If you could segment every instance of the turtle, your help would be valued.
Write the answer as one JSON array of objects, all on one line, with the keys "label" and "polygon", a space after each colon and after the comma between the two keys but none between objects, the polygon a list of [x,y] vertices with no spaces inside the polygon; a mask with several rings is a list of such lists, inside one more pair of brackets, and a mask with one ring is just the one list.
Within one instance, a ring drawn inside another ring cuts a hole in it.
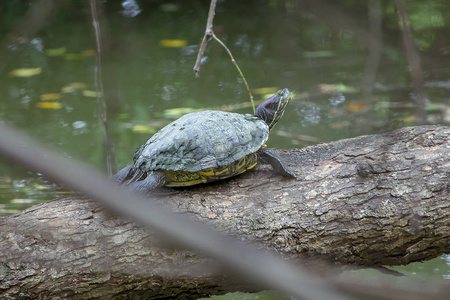
[{"label": "turtle", "polygon": [[275,172],[287,177],[296,177],[296,173],[285,165],[279,156],[265,146],[269,132],[282,116],[291,98],[291,92],[285,87],[262,102],[257,108],[254,115],[209,110],[189,113],[167,125],[157,132],[143,145],[135,153],[132,164],[122,169],[113,176],[112,180],[130,189],[146,193],[155,188],[163,186],[189,186],[228,178],[242,173],[254,167],[258,162],[270,164]]}]

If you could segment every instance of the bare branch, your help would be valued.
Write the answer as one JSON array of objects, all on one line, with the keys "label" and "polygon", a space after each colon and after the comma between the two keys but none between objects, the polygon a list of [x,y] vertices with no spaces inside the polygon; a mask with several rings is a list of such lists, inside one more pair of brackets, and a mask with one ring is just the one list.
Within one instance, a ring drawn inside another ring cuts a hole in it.
[{"label": "bare branch", "polygon": [[238,71],[241,77],[242,78],[247,90],[248,91],[251,103],[252,103],[253,111],[255,114],[255,106],[254,102],[253,97],[248,84],[241,70],[233,56],[231,52],[225,44],[213,33],[212,37],[221,45],[223,46],[229,55],[233,64],[234,64]]},{"label": "bare branch", "polygon": [[[96,50],[95,73],[95,80],[96,96],[98,116],[103,134],[105,143],[106,152],[107,160],[106,159],[107,172],[110,177],[113,173],[113,171],[117,170],[117,159],[115,153],[114,145],[111,138],[109,134],[107,119],[106,103],[105,103],[103,83],[102,77],[101,58],[101,33],[97,13],[97,7],[96,0],[90,0],[91,12],[93,20],[93,24],[96,40]],[[114,169],[112,163],[114,160]]]},{"label": "bare branch", "polygon": [[202,58],[206,49],[207,43],[209,38],[213,36],[213,21],[215,14],[216,0],[212,0],[210,6],[205,33],[203,37],[202,43],[201,43],[196,62],[194,66],[194,70],[196,78],[200,77],[199,76],[199,72]]},{"label": "bare branch", "polygon": [[207,43],[209,38],[213,38],[221,45],[225,48],[230,57],[232,62],[237,69],[244,83],[249,94],[250,99],[253,108],[253,112],[255,112],[255,106],[253,98],[248,84],[241,70],[228,47],[214,34],[213,29],[213,21],[215,13],[216,0],[212,0],[211,3],[207,21],[207,24],[205,32],[198,54],[196,62],[194,66],[195,77],[199,79],[199,72],[202,58],[206,49]]}]

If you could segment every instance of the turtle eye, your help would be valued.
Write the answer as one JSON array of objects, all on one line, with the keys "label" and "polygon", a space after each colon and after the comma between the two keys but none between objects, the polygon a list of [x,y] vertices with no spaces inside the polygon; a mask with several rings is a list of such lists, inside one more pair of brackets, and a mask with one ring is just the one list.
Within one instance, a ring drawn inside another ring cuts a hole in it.
[{"label": "turtle eye", "polygon": [[279,91],[279,96],[283,96],[284,94],[282,90],[280,93]]}]

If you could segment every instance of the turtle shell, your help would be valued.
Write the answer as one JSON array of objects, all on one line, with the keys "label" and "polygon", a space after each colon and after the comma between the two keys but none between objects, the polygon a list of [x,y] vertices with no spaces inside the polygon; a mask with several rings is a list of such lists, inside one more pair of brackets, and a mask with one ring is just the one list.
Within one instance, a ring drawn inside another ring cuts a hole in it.
[{"label": "turtle shell", "polygon": [[145,172],[153,170],[162,170],[187,171],[194,172],[210,168],[225,166],[237,160],[242,157],[255,152],[262,147],[268,138],[269,128],[263,120],[253,115],[214,111],[203,111],[188,114],[167,125],[155,134],[136,152],[134,165]]}]

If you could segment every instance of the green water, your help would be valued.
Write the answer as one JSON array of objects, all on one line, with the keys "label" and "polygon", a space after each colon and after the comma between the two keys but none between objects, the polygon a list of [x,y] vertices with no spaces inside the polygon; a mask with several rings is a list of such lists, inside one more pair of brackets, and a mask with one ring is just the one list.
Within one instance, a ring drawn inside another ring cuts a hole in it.
[{"label": "green water", "polygon": [[[375,34],[368,24],[368,4],[364,1],[327,2],[305,5],[300,1],[221,1],[218,5],[214,22],[216,35],[224,41],[230,49],[254,92],[255,101],[263,99],[262,87],[269,90],[286,87],[296,94],[283,118],[272,133],[267,146],[277,148],[294,148],[361,135],[385,132],[397,128],[415,124],[415,96],[397,17],[392,3],[382,2],[380,11],[382,42],[378,63],[374,69],[368,61],[372,49],[368,43],[368,36]],[[102,38],[101,69],[110,130],[120,168],[131,161],[134,150],[148,139],[151,134],[175,118],[173,108],[198,109],[227,107],[233,111],[251,113],[251,107],[236,109],[249,101],[246,88],[226,52],[214,41],[209,42],[200,72],[200,78],[196,79],[192,70],[205,27],[209,1],[137,1],[137,7],[125,8],[121,5],[132,1],[102,1],[99,17]],[[39,7],[38,1],[17,1],[3,1],[0,5],[0,95],[0,117],[3,122],[21,129],[35,138],[57,149],[68,158],[82,160],[102,170],[106,170],[105,142],[99,122],[95,95],[95,35],[88,1],[66,0],[52,6]],[[442,1],[408,1],[407,7],[423,70],[427,100],[424,112],[427,124],[450,124],[450,110],[448,97],[450,85],[450,3]],[[0,158],[0,215],[12,214],[34,204],[65,195],[67,191],[43,178]],[[412,273],[437,273],[439,278],[449,279],[450,269],[448,256],[429,262],[434,271],[414,265]],[[360,85],[369,78],[373,90],[361,92]]]}]

